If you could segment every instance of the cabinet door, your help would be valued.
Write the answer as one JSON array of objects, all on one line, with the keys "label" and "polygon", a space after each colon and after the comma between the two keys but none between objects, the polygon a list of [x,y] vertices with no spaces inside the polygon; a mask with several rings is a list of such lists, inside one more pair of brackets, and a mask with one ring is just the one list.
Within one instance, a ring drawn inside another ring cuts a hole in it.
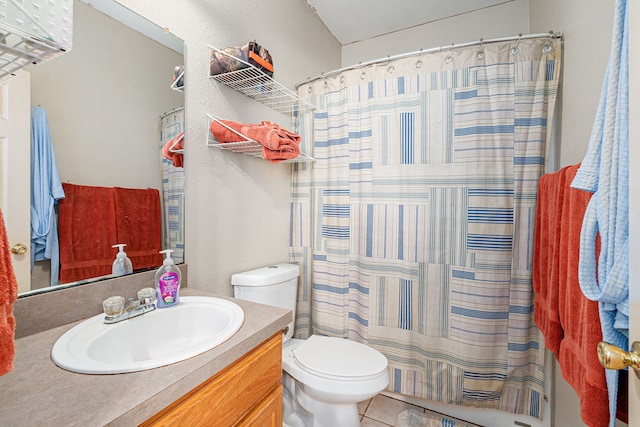
[{"label": "cabinet door", "polygon": [[[236,425],[261,404],[266,397],[281,385],[282,372],[281,367],[282,344],[281,333],[277,334],[233,364],[211,378],[171,405],[142,424],[142,426],[187,426],[191,427],[206,426],[218,426],[227,427]],[[280,421],[282,416],[280,412]]]},{"label": "cabinet door", "polygon": [[282,384],[269,394],[258,407],[257,407],[238,425],[242,427],[281,427],[283,422],[283,407]]}]

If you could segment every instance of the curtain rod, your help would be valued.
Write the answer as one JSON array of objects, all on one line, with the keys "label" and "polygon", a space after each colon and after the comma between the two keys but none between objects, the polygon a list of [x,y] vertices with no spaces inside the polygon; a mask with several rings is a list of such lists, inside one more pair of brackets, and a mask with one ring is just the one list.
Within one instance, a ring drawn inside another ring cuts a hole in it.
[{"label": "curtain rod", "polygon": [[443,46],[427,49],[421,49],[417,51],[394,55],[381,58],[360,63],[321,74],[317,76],[296,84],[296,89],[302,85],[317,80],[335,75],[350,70],[388,61],[429,53],[438,52],[447,49],[449,50],[477,45],[481,45],[485,43],[491,43],[538,38],[561,38],[563,33],[556,33],[552,30],[547,33],[541,33],[525,35],[521,34],[513,36],[483,40],[482,38],[476,41],[457,44],[452,43],[451,45],[444,47]]}]

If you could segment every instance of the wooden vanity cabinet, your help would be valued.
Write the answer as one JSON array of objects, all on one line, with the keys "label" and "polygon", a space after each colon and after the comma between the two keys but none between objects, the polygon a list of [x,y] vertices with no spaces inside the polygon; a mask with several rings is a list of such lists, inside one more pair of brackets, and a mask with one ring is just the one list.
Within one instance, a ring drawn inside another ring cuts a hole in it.
[{"label": "wooden vanity cabinet", "polygon": [[145,426],[219,426],[223,427],[240,426],[263,427],[269,426],[278,427],[282,426],[283,409],[281,377],[282,334],[279,332],[244,356],[148,420],[140,425]]}]

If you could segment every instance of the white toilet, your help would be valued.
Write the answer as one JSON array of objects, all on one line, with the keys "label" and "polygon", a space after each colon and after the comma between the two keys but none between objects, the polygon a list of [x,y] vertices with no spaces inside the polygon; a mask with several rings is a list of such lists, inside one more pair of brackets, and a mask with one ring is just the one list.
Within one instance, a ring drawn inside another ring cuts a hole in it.
[{"label": "white toilet", "polygon": [[[374,396],[386,388],[389,381],[386,358],[382,353],[361,343],[338,338],[314,335],[305,340],[293,339],[293,321],[284,330],[282,359],[284,392],[284,426],[289,427],[354,427],[360,425],[357,404]],[[299,266],[291,264],[278,264],[232,275],[231,282],[234,287],[234,296],[237,298],[279,307],[291,310],[295,320],[296,297],[298,284]]]}]

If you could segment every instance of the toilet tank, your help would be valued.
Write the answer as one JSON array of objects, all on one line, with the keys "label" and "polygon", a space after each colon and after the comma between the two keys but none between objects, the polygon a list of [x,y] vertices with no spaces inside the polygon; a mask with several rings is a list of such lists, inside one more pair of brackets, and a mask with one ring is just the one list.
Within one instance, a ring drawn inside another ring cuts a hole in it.
[{"label": "toilet tank", "polygon": [[287,309],[292,311],[293,321],[287,326],[283,339],[285,341],[292,337],[294,329],[294,324],[296,312],[296,305],[299,271],[299,266],[294,264],[276,264],[244,272],[233,274],[231,278],[231,283],[233,286],[235,298],[241,299]]}]

